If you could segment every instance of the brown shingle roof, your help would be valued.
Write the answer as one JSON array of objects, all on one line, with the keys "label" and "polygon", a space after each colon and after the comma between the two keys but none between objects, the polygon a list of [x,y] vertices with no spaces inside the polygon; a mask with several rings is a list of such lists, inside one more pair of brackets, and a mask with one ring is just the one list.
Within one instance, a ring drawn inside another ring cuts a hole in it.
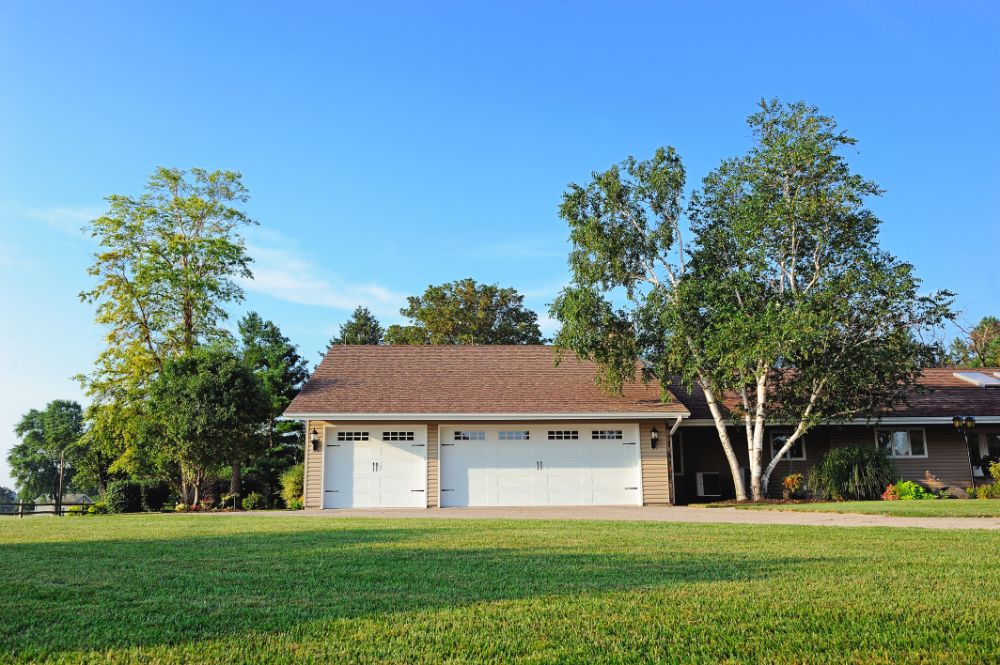
[{"label": "brown shingle roof", "polygon": [[627,384],[621,396],[608,395],[594,383],[595,365],[577,359],[568,352],[559,366],[555,367],[552,346],[332,346],[323,361],[285,412],[290,416],[330,414],[525,414],[601,414],[630,413],[676,415],[687,414],[686,408],[669,394],[664,404],[657,384],[637,381]]},{"label": "brown shingle roof", "polygon": [[[920,383],[927,391],[911,396],[908,404],[898,405],[894,410],[883,412],[883,417],[908,418],[941,417],[950,418],[957,415],[979,417],[1000,416],[1000,388],[982,388],[954,376],[954,372],[963,371],[977,372],[992,376],[999,368],[934,368],[923,371]],[[676,382],[670,386],[671,392],[690,410],[692,419],[711,419],[703,393],[696,389],[691,393]],[[725,402],[734,408],[738,402],[736,396],[729,396]]]}]

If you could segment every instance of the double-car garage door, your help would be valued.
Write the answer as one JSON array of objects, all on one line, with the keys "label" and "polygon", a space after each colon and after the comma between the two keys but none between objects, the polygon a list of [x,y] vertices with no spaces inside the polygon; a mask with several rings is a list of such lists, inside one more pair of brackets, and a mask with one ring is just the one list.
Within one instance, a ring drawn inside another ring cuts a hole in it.
[{"label": "double-car garage door", "polygon": [[[642,503],[638,424],[584,425],[576,424],[530,426],[513,424],[497,426],[469,425],[442,426],[439,431],[440,506],[461,506],[621,505]],[[324,507],[418,507],[427,505],[427,447],[439,443],[427,441],[427,427],[394,425],[327,427],[324,460]]]}]

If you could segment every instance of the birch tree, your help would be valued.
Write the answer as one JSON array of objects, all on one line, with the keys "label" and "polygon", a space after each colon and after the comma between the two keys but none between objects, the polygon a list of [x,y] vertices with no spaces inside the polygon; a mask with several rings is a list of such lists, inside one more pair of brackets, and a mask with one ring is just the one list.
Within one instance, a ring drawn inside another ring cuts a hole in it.
[{"label": "birch tree", "polygon": [[[599,364],[598,383],[615,392],[633,377],[636,359],[645,360],[644,378],[657,377],[665,385],[678,375],[688,388],[703,391],[732,474],[738,500],[763,499],[775,465],[810,429],[821,422],[879,414],[906,400],[921,372],[941,350],[923,337],[951,316],[949,292],[921,295],[913,267],[878,247],[879,220],[865,203],[882,192],[875,183],[853,172],[842,153],[856,141],[838,130],[834,120],[805,103],[783,104],[776,100],[759,104],[761,109],[747,120],[755,142],[746,155],[724,161],[704,179],[684,210],[685,170],[674,148],[660,148],[649,161],[628,160],[594,176],[587,186],[572,184],[564,194],[560,213],[570,226],[572,282],[553,303],[552,314],[564,324],[555,345]],[[792,430],[779,451],[765,453],[765,426],[779,424]],[[746,487],[735,446],[741,437],[749,459],[750,487]],[[693,241],[686,247],[681,234],[689,226]]]}]

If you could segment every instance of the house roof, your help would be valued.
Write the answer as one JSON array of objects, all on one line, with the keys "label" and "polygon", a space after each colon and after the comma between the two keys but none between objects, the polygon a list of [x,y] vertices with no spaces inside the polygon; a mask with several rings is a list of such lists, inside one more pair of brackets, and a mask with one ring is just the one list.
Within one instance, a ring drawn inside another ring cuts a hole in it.
[{"label": "house roof", "polygon": [[[63,495],[62,500],[62,504],[83,503],[95,503],[88,495],[81,493],[68,493]],[[51,503],[54,502],[54,495],[43,495],[35,498],[34,503],[39,504]]]},{"label": "house roof", "polygon": [[662,401],[658,384],[637,381],[626,384],[622,395],[608,395],[595,384],[595,364],[579,360],[569,352],[556,367],[553,347],[528,345],[500,346],[370,346],[333,345],[315,372],[285,412],[287,417],[380,416],[450,416],[596,417],[600,416],[663,417],[688,416],[688,410],[669,392]]},{"label": "house roof", "polygon": [[[881,415],[885,418],[942,418],[949,419],[957,415],[981,418],[995,417],[1000,418],[1000,387],[983,388],[955,376],[956,372],[970,371],[992,376],[996,372],[1000,372],[1000,368],[933,368],[924,370],[919,381],[924,390],[915,392],[909,399],[909,404],[901,404]],[[696,390],[690,393],[675,381],[670,387],[671,392],[688,408],[693,419],[711,419],[703,392]],[[729,408],[736,408],[737,400],[736,396],[727,396],[726,403]]]}]

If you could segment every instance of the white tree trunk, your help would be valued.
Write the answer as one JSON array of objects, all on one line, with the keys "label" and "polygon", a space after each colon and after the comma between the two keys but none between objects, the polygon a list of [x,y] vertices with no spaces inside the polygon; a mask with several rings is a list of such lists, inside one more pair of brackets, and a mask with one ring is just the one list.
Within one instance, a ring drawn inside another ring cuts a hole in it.
[{"label": "white tree trunk", "polygon": [[725,454],[729,463],[734,484],[737,501],[747,501],[747,494],[745,485],[738,460],[728,435],[727,424],[715,399],[714,394],[705,382],[700,382],[710,411],[712,415]]}]

